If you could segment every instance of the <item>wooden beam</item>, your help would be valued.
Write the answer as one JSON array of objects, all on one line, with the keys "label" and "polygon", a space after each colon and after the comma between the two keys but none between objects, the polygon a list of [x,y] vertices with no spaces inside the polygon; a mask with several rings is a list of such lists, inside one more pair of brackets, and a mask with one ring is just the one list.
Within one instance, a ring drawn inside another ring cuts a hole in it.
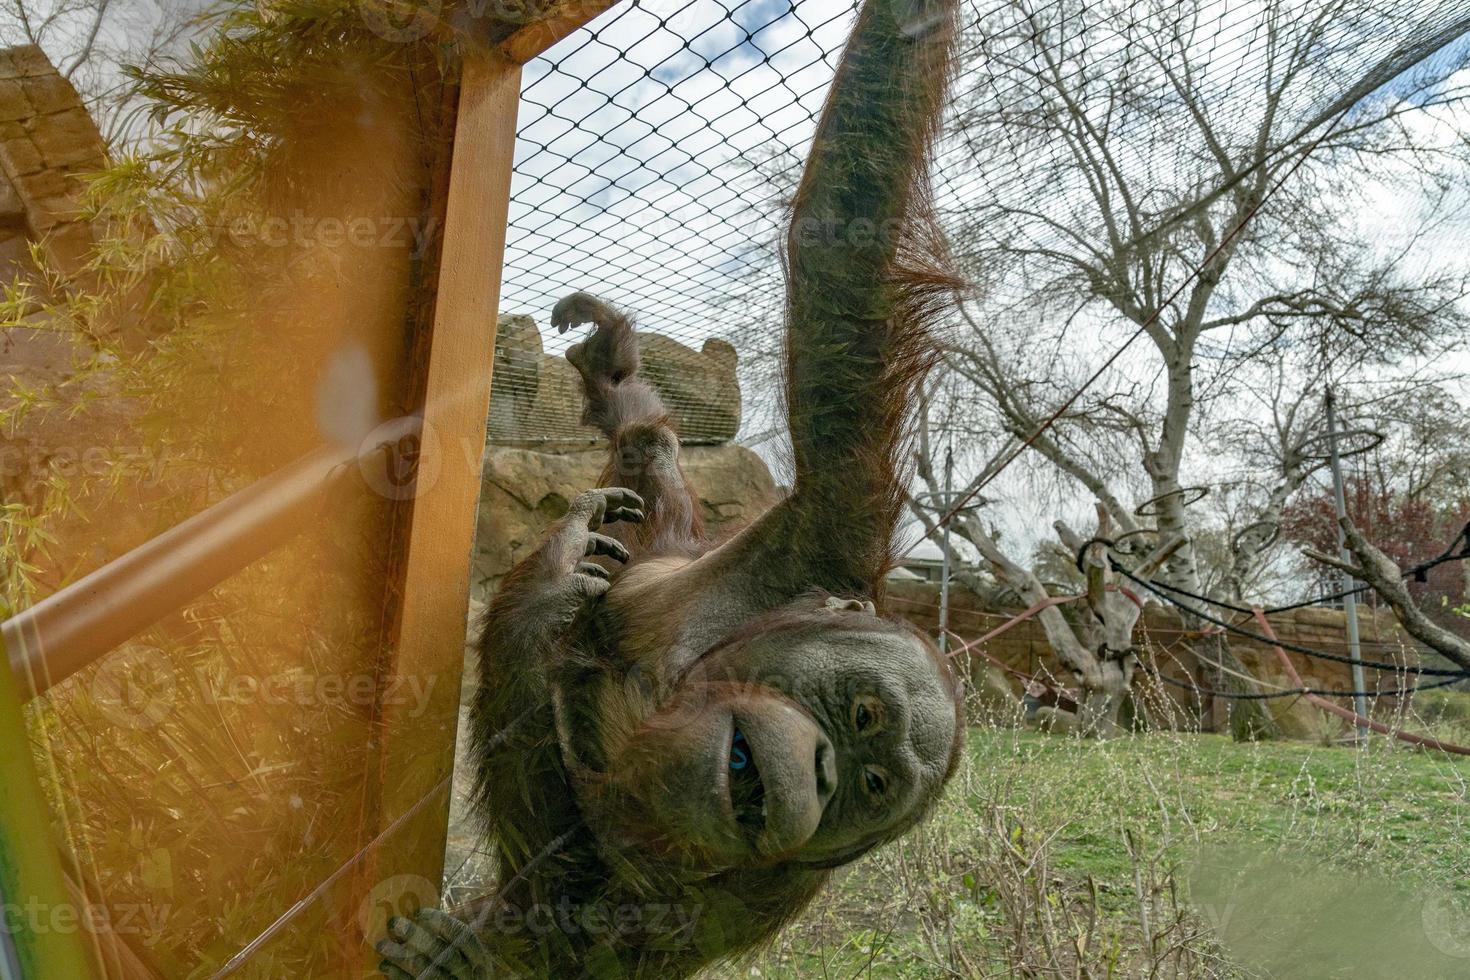
[{"label": "wooden beam", "polygon": [[379,427],[372,442],[355,449],[324,447],[192,517],[0,623],[0,635],[8,651],[9,667],[24,702],[40,695],[279,546],[316,519],[330,493],[404,440],[419,438],[419,419],[408,415]]},{"label": "wooden beam", "polygon": [[543,53],[553,45],[613,7],[619,0],[586,0],[566,6],[557,16],[524,26],[500,44],[500,49],[503,55],[512,62],[523,65]]},{"label": "wooden beam", "polygon": [[[424,701],[401,699],[382,705],[378,732],[380,804],[376,809],[376,829],[382,831],[418,807],[412,818],[389,835],[364,867],[357,894],[375,894],[402,878],[440,887],[450,794],[441,790],[453,770],[475,529],[488,416],[501,275],[522,68],[493,48],[465,53],[457,113],[434,316],[429,338],[418,476],[402,566],[400,607],[389,682],[428,693]],[[381,921],[364,926],[381,930]]]}]

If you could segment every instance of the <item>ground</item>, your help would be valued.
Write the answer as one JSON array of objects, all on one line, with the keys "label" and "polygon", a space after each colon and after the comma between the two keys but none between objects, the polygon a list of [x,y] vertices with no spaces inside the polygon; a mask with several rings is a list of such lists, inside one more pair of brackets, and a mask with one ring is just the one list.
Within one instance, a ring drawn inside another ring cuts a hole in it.
[{"label": "ground", "polygon": [[[973,729],[966,764],[925,829],[843,871],[830,890],[769,950],[751,961],[718,969],[713,976],[842,978],[1037,977],[1141,977],[1426,978],[1470,976],[1470,848],[1465,847],[1470,805],[1470,759],[1409,750],[1379,738],[1365,750],[1294,743],[1237,744],[1222,736],[1155,732],[1098,743],[1021,729]],[[449,869],[464,892],[478,887],[485,870],[473,857],[473,832],[459,823]]]},{"label": "ground", "polygon": [[[1220,736],[1153,733],[1101,743],[1024,731],[977,729],[971,735],[968,765],[925,830],[855,866],[768,955],[749,968],[750,975],[819,977],[1210,976],[1417,978],[1470,976],[1470,916],[1461,914],[1470,888],[1470,850],[1465,847],[1470,760],[1399,750],[1382,741],[1364,751],[1290,743],[1242,745]],[[1144,908],[1155,954],[1144,953]]]}]

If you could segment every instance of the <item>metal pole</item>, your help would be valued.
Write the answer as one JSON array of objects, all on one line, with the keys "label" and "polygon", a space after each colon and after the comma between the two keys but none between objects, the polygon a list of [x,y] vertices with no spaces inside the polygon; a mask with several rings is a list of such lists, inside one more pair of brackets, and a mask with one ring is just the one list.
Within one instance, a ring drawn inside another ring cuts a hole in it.
[{"label": "metal pole", "polygon": [[[1345,563],[1351,563],[1353,559],[1346,545],[1346,538],[1340,522],[1346,517],[1344,485],[1337,442],[1338,433],[1335,409],[1335,395],[1330,385],[1326,392],[1325,403],[1329,435],[1329,453],[1338,526],[1337,534],[1340,556]],[[1359,692],[1354,699],[1356,713],[1366,720],[1369,710],[1366,696],[1364,673],[1361,663],[1360,642],[1355,597],[1349,593],[1343,600],[1352,669],[1353,688]],[[1358,726],[1358,743],[1366,746],[1369,728],[1361,722]],[[1351,575],[1343,573],[1343,590],[1355,588],[1356,582]]]},{"label": "metal pole", "polygon": [[[365,477],[382,465],[388,471],[405,454],[405,439],[416,449],[423,424],[419,416],[403,416],[376,428],[358,450],[330,446],[317,451],[225,499],[105,565],[0,624],[0,637],[8,651],[8,661],[23,702],[39,695],[281,544],[314,520],[334,489],[355,470]],[[387,460],[377,458],[387,450]]]},{"label": "metal pole", "polygon": [[[938,643],[941,654],[947,653],[949,588],[950,581],[950,531],[951,520],[945,520],[943,531],[942,569]],[[942,513],[948,513],[952,497],[952,475],[953,465],[952,444],[946,449],[945,468],[944,500]]]},{"label": "metal pole", "polygon": [[[31,739],[14,680],[4,668],[0,671],[0,753],[0,980],[50,980],[54,978],[85,980],[99,976],[86,949],[102,935],[102,930],[93,933],[88,909],[70,894],[52,835],[54,817],[38,777],[31,750]],[[56,912],[71,912],[71,928],[65,927]],[[0,637],[0,659],[5,657],[5,641]]]}]

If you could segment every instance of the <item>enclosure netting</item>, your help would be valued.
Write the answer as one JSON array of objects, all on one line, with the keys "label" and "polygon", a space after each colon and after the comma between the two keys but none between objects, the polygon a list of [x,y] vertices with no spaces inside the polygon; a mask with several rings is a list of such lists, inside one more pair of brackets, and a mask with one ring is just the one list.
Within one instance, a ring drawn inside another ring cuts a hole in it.
[{"label": "enclosure netting", "polygon": [[[501,313],[530,318],[501,323],[491,440],[504,443],[586,442],[596,434],[578,425],[579,393],[560,352],[575,338],[548,330],[551,305],[573,289],[592,291],[635,312],[643,330],[678,343],[656,342],[647,369],[679,417],[686,442],[758,441],[776,424],[771,385],[782,303],[778,231],[857,6],[849,0],[634,1],[594,21],[526,67],[520,110]],[[1175,202],[1229,190],[1183,100],[1170,101],[1182,69],[1215,134],[1235,145],[1253,137],[1271,70],[1280,70],[1282,45],[1311,45],[1305,76],[1289,88],[1291,125],[1266,158],[1294,155],[1371,99],[1390,97],[1426,56],[1435,57],[1467,18],[1456,2],[1340,6],[1338,16],[1313,23],[1320,7],[1246,6],[1215,0],[1183,5],[1121,2],[1094,4],[968,0],[949,127],[936,159],[934,188],[942,225],[949,231],[974,226],[998,200],[1014,218],[1020,201],[1036,218],[1019,232],[1033,249],[1044,249],[1088,208],[1088,176],[1056,129],[1079,121],[1039,116],[1036,87],[1050,71],[1077,88],[1130,79],[1132,108],[1093,123],[1128,127],[1127,151],[1106,162],[1121,183],[1156,189],[1140,209],[1155,227],[1167,227]],[[985,284],[991,299],[1019,298],[1036,284],[1015,277]],[[737,350],[746,396],[744,427],[733,359]]]}]

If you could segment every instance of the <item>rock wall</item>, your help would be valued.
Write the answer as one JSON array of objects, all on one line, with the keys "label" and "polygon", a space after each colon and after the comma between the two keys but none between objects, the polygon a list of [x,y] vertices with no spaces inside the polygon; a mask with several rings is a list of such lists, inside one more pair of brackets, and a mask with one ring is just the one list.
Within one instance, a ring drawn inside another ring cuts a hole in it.
[{"label": "rock wall", "polygon": [[76,175],[100,170],[106,159],[101,135],[69,82],[59,74],[39,48],[31,45],[0,50],[0,197],[0,275],[7,279],[31,266],[27,245],[39,240],[53,262],[65,272],[74,269],[93,242],[92,231],[77,211],[76,196],[82,184]]},{"label": "rock wall", "polygon": [[[473,584],[476,597],[483,601],[509,570],[538,544],[546,527],[565,513],[573,496],[596,485],[607,457],[604,449],[553,453],[513,447],[494,447],[488,452],[484,467],[474,559]],[[700,510],[712,536],[726,535],[760,514],[778,499],[778,491],[764,462],[753,452],[737,445],[684,447],[681,454],[685,471],[700,501]]]},{"label": "rock wall", "polygon": [[[78,214],[77,195],[81,188],[80,174],[97,171],[106,164],[102,138],[74,90],[34,45],[0,50],[0,282],[35,272],[29,248],[37,243],[53,268],[65,274],[75,272],[94,243],[93,230]],[[0,503],[31,500],[53,474],[66,478],[87,467],[103,467],[105,454],[118,448],[120,412],[109,407],[91,412],[86,420],[72,420],[58,413],[32,414],[17,431],[0,436]],[[44,389],[70,377],[77,352],[69,338],[47,330],[0,328],[0,399],[18,389]]]},{"label": "rock wall", "polygon": [[[1142,617],[1136,639],[1163,675],[1184,683],[1197,664],[1185,642],[1192,638],[1168,611],[1151,602]],[[984,644],[984,652],[1023,674],[1070,679],[1048,646],[1039,623],[1034,618],[1020,623]],[[1345,615],[1337,609],[1313,607],[1271,617],[1273,628],[1281,640],[1346,657]],[[1359,607],[1362,654],[1367,659],[1417,664],[1419,656],[1403,635],[1390,611]],[[968,641],[986,634],[1022,611],[1018,608],[999,608],[963,588],[951,590],[951,630]],[[1331,737],[1343,730],[1343,724],[1296,698],[1280,698],[1266,702],[1285,736],[1313,739]],[[938,631],[939,585],[907,581],[889,583],[889,608],[896,613],[933,635]],[[1135,683],[1135,700],[1156,706],[1150,714],[1162,723],[1195,717],[1188,692],[1172,685],[1153,682],[1141,672]],[[1249,671],[1265,684],[1293,687],[1271,646],[1233,635],[1229,646]],[[1352,689],[1351,667],[1287,651],[1293,665],[1308,686],[1327,689]],[[1367,670],[1368,686],[1391,691],[1405,681],[1401,676]],[[977,651],[969,659],[977,668],[992,663]],[[1223,722],[1224,703],[1215,703],[1216,727]],[[1018,697],[1023,684],[1012,674],[1009,681]],[[1377,710],[1391,710],[1392,699],[1379,699]],[[1253,622],[1242,626],[1256,632]]]},{"label": "rock wall", "polygon": [[[531,316],[501,314],[498,321],[489,438],[494,444],[565,448],[601,445],[601,433],[580,423],[582,400],[580,376],[563,356],[545,354],[540,332]],[[740,425],[740,395],[736,374],[736,352],[726,341],[710,338],[698,351],[656,333],[640,333],[643,377],[656,389],[675,420],[684,444],[720,444],[734,439]]]}]

